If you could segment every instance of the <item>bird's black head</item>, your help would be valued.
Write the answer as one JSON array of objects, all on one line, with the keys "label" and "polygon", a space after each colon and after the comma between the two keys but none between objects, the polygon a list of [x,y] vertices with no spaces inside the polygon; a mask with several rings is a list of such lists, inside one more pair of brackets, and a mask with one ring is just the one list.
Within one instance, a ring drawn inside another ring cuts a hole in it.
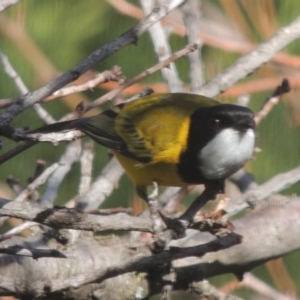
[{"label": "bird's black head", "polygon": [[243,166],[246,161],[251,157],[254,145],[255,136],[254,131],[255,125],[253,112],[248,108],[240,106],[228,104],[221,104],[219,105],[199,108],[191,115],[191,119],[187,146],[185,151],[181,155],[181,162],[179,166],[179,172],[190,182],[197,183],[194,179],[199,178],[198,183],[203,183],[207,180],[218,179],[224,179]]},{"label": "bird's black head", "polygon": [[244,132],[250,129],[255,129],[254,114],[249,108],[241,106],[229,104],[220,104],[220,105],[198,108],[191,116],[191,121],[189,139],[189,143],[194,144],[197,140],[197,149],[202,148],[211,140],[222,130],[227,128],[231,128],[239,132]]}]

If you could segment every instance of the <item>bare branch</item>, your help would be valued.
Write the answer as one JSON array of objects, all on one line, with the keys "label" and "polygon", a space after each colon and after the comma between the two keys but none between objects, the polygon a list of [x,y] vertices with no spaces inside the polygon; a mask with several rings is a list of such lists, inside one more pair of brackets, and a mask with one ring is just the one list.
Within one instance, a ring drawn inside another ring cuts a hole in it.
[{"label": "bare branch", "polygon": [[41,257],[46,257],[67,258],[73,258],[75,257],[71,255],[54,249],[44,249],[28,248],[17,245],[11,246],[5,246],[1,245],[0,249],[0,253],[14,255],[31,257],[34,259],[43,258]]},{"label": "bare branch", "polygon": [[82,211],[97,209],[105,200],[109,196],[116,186],[121,176],[123,175],[124,171],[123,169],[115,157],[110,160],[110,161],[103,169],[100,174],[93,183],[90,188],[88,192],[81,196],[77,204],[77,208]]},{"label": "bare branch", "polygon": [[81,166],[81,177],[79,187],[79,195],[82,195],[86,193],[89,189],[91,184],[92,176],[92,170],[93,166],[92,164],[94,156],[94,143],[92,140],[87,142],[83,144],[83,150],[80,158]]},{"label": "bare branch", "polygon": [[[24,143],[8,151],[0,156],[0,165],[22,152],[28,149],[36,144],[35,140],[36,141],[43,142],[50,142],[56,144],[62,141],[72,141],[85,135],[80,131],[72,130],[72,131],[53,133],[42,134],[38,133],[34,134],[26,135],[26,139],[27,138],[33,139]],[[106,94],[83,108],[80,113],[80,115],[92,109],[106,101],[110,100],[122,91],[131,85],[155,72],[168,65],[169,63],[190,52],[196,50],[197,45],[193,44],[195,45],[190,45],[175,53],[171,57],[136,76],[122,85]],[[24,132],[15,131],[14,133],[10,133],[11,137],[16,140],[20,139],[24,139]],[[71,114],[68,119],[72,119],[79,116],[77,112]],[[7,129],[5,126],[4,133]],[[1,131],[1,125],[0,127],[0,133]]]},{"label": "bare branch", "polygon": [[[106,101],[110,100],[118,94],[129,86],[137,82],[153,73],[167,65],[172,61],[173,61],[197,49],[198,45],[194,44],[193,45],[189,45],[181,50],[173,54],[165,60],[150,68],[133,78],[127,81],[123,84],[96,100],[84,107],[82,113],[84,113],[92,109]],[[27,134],[26,137],[33,141],[46,142],[50,142],[55,144],[62,141],[70,141],[75,139],[83,135],[81,132],[72,130],[70,131],[50,133],[45,134],[39,133]],[[13,138],[16,139],[24,138],[24,132],[16,132],[13,134]],[[1,156],[0,159],[1,162]]]},{"label": "bare branch", "polygon": [[300,37],[300,16],[293,21],[293,22],[277,31],[277,33],[271,38],[258,46],[253,50],[236,61],[236,63],[218,75],[196,91],[198,93],[209,97],[213,97],[223,92],[239,80],[244,78],[248,75],[254,71],[259,67],[268,61],[279,51],[295,40]]},{"label": "bare branch", "polygon": [[[0,58],[6,72],[12,79],[22,95],[28,94],[30,92],[29,91],[25,84],[19,75],[15,70],[12,65],[2,51],[0,49]],[[50,124],[55,122],[56,121],[52,117],[41,105],[37,103],[33,107],[33,108],[37,113],[38,115],[46,124]]]},{"label": "bare branch", "polygon": [[[294,251],[300,248],[300,240],[294,237],[299,236],[300,210],[300,199],[288,199],[282,202],[272,201],[268,205],[260,208],[233,223],[236,232],[243,237],[242,243],[218,252],[217,250],[228,245],[235,240],[224,238],[212,241],[213,237],[204,233],[196,233],[190,230],[186,238],[171,242],[175,246],[187,248],[170,248],[170,250],[154,256],[145,248],[135,250],[128,248],[127,239],[119,239],[115,237],[111,239],[106,238],[107,244],[103,244],[103,240],[98,243],[88,240],[79,239],[72,249],[77,258],[73,265],[62,260],[51,259],[51,268],[47,260],[38,260],[34,265],[27,259],[22,264],[15,259],[9,263],[15,268],[9,268],[3,273],[1,267],[6,266],[4,257],[0,257],[1,280],[0,291],[5,287],[13,292],[17,286],[10,281],[22,282],[28,276],[18,277],[13,271],[23,274],[38,274],[33,280],[29,280],[32,290],[36,295],[45,293],[44,286],[51,283],[51,291],[47,290],[50,294],[55,291],[70,291],[73,287],[77,288],[90,282],[104,282],[105,279],[115,277],[109,281],[105,281],[105,286],[110,283],[115,286],[116,280],[120,279],[118,290],[124,291],[123,286],[128,292],[128,281],[118,275],[125,274],[129,272],[147,272],[149,267],[152,271],[155,266],[161,266],[171,260],[176,274],[176,281],[174,285],[174,290],[187,290],[191,283],[197,281],[217,275],[233,272],[241,277],[244,272],[267,261]],[[144,296],[161,292],[161,288],[164,284],[157,272],[150,292],[146,287]],[[0,199],[0,206],[7,206],[9,201]],[[116,220],[124,220],[125,215],[117,216]],[[147,277],[138,278],[141,287],[141,280],[146,280]],[[268,243],[261,243],[261,240],[268,240]],[[180,257],[190,257],[187,259],[177,259]],[[46,264],[49,268],[44,272]],[[28,247],[31,242],[27,239]],[[11,211],[17,212],[16,208]],[[217,252],[206,252],[212,250]],[[134,287],[133,292],[137,292]]]},{"label": "bare branch", "polygon": [[[26,221],[15,227],[9,230],[5,233],[1,235],[0,236],[0,242],[5,240],[9,239],[14,236],[21,233],[23,231],[34,226],[39,226],[40,224],[36,222],[28,221]],[[71,200],[66,203],[65,207],[69,208],[73,208],[75,206],[75,202],[72,200]],[[110,213],[116,213],[121,212],[130,213],[130,211],[125,209],[121,210],[123,209],[115,210],[117,209],[110,209],[113,211]],[[105,215],[110,214],[108,210],[102,209],[104,210],[99,210],[99,214]],[[93,212],[88,212],[91,214],[93,214]],[[95,214],[97,214],[96,211]],[[7,217],[2,217],[5,218]]]},{"label": "bare branch", "polygon": [[[28,93],[28,90],[26,86],[21,78],[15,70],[9,61],[6,55],[0,50],[0,58],[3,65],[4,69],[7,74],[14,82],[17,88],[19,89],[20,93],[24,95],[24,94]],[[0,4],[1,6],[1,1]],[[1,8],[0,10],[1,12]]]},{"label": "bare branch", "polygon": [[[191,186],[187,187],[179,188],[176,194],[169,198],[167,203],[164,205],[163,210],[163,211],[169,213],[167,214],[171,214],[177,211],[179,205],[183,200],[186,195],[192,190],[194,186]],[[170,188],[167,188],[165,192],[166,196],[170,192]]]},{"label": "bare branch", "polygon": [[13,228],[5,233],[1,235],[0,236],[0,242],[8,239],[14,236],[31,227],[39,225],[38,223],[34,222],[25,222]]},{"label": "bare branch", "polygon": [[201,58],[201,50],[203,42],[201,40],[199,36],[200,20],[201,15],[200,14],[200,5],[201,1],[197,0],[188,0],[182,8],[185,23],[187,31],[187,38],[189,44],[193,43],[197,43],[199,46],[199,50],[188,54],[190,69],[190,91],[193,92],[200,88],[204,82],[204,76],[203,71],[204,67]]},{"label": "bare branch", "polygon": [[56,122],[56,121],[42,106],[38,103],[37,103],[33,105],[33,108],[36,112],[40,119],[44,121],[47,124],[51,124]]},{"label": "bare branch", "polygon": [[[0,156],[0,165],[17,155],[22,152],[30,148],[36,144],[38,142],[30,141],[28,140],[10,150],[5,153],[1,155]],[[78,135],[78,132],[77,133]]]},{"label": "bare branch", "polygon": [[14,201],[19,202],[25,201],[30,195],[30,194],[40,186],[44,184],[48,179],[50,175],[57,170],[60,164],[58,163],[54,163],[49,167],[37,178],[30,184],[27,187],[27,188],[22,191],[14,200]]},{"label": "bare branch", "polygon": [[[154,46],[155,51],[160,63],[166,59],[171,56],[171,51],[166,32],[160,22],[158,22],[148,29]],[[167,83],[169,91],[172,92],[182,92],[182,84],[179,78],[177,70],[175,64],[172,62],[166,67],[161,70],[164,79]],[[140,0],[142,6],[144,11],[145,15],[149,14],[153,8],[154,2],[156,1],[150,0]],[[192,41],[193,44],[197,41]]]},{"label": "bare branch", "polygon": [[232,216],[238,213],[248,207],[256,205],[259,202],[265,199],[274,194],[278,193],[283,190],[287,188],[300,181],[300,165],[290,171],[276,175],[265,183],[256,188],[248,190],[241,199],[233,199],[226,208],[228,216]]},{"label": "bare branch", "polygon": [[96,74],[94,78],[82,84],[71,86],[66,87],[59,90],[55,92],[50,96],[44,99],[42,102],[47,102],[51,100],[69,95],[75,93],[81,92],[87,90],[92,89],[101,84],[110,81],[119,81],[122,74],[120,67],[116,66],[114,66],[111,70],[107,70],[101,73],[97,74]]},{"label": "bare branch", "polygon": [[113,208],[103,209],[98,209],[87,211],[86,213],[90,214],[101,215],[108,215],[120,213],[124,213],[128,214],[132,213],[132,209],[130,208],[117,207]]},{"label": "bare branch", "polygon": [[232,234],[220,239],[216,239],[210,242],[198,246],[181,248],[172,248],[154,256],[144,255],[138,254],[124,262],[119,263],[117,267],[112,267],[104,271],[95,272],[93,275],[92,272],[88,278],[84,278],[81,276],[70,278],[62,282],[53,281],[54,286],[56,286],[55,291],[63,290],[70,287],[77,288],[87,284],[101,282],[105,279],[131,272],[144,272],[151,268],[182,258],[193,256],[200,257],[206,253],[218,251],[238,244],[240,240],[238,236]]},{"label": "bare branch", "polygon": [[48,185],[46,190],[39,204],[43,207],[52,207],[55,200],[56,200],[57,194],[58,189],[63,180],[70,170],[73,164],[74,163],[79,160],[80,155],[81,151],[81,141],[78,140],[73,142],[68,145],[66,151],[61,157],[59,161],[59,166],[48,180]]},{"label": "bare branch", "polygon": [[[26,134],[26,138],[30,139],[30,141],[47,142],[54,143],[52,144],[56,145],[60,142],[69,141],[73,141],[84,136],[84,135],[85,134],[78,130],[69,130],[71,131],[66,131],[49,133],[45,134],[41,133],[34,133]],[[21,138],[19,137],[24,138],[24,133],[20,132],[22,133],[15,133],[13,137],[17,139]],[[32,145],[36,144],[34,143],[35,144],[30,144]]]},{"label": "bare branch", "polygon": [[[57,163],[55,163],[49,167],[37,178],[31,183],[27,186],[27,188],[22,191],[14,200],[13,202],[22,202],[26,200],[37,188],[45,183],[49,177],[59,166],[59,164]],[[0,217],[0,225],[2,225],[8,218],[6,217]]]},{"label": "bare branch", "polygon": [[8,107],[14,103],[15,99],[11,98],[6,98],[8,99],[0,99],[0,108],[4,108]]},{"label": "bare branch", "polygon": [[[199,36],[203,41],[207,45],[218,48],[224,51],[238,53],[247,53],[251,51],[256,45],[250,43],[243,40],[241,41],[234,39],[220,39],[219,35],[216,35],[215,23],[214,21],[212,27],[206,20],[202,19],[200,26],[206,29],[205,31],[199,32]],[[128,2],[125,0],[107,0],[117,11],[123,14],[128,15],[133,18],[138,19],[143,19],[143,14],[141,9],[133,4]],[[292,68],[300,68],[300,60],[298,56],[289,54],[284,52],[280,52],[272,59],[276,62]],[[168,16],[162,21],[167,25],[171,26],[174,33],[180,36],[184,36],[186,33],[186,29],[178,20]]]},{"label": "bare branch", "polygon": [[39,102],[44,98],[50,95],[67,84],[75,80],[92,67],[117,51],[128,45],[135,43],[142,34],[150,27],[166,15],[173,9],[182,3],[184,0],[162,0],[159,6],[155,7],[149,15],[135,26],[107,44],[93,52],[89,57],[79,63],[73,68],[45,86],[22,98],[22,101],[9,107],[3,112],[0,115],[0,123],[2,127],[8,126],[14,117],[15,116],[34,104]]},{"label": "bare branch", "polygon": [[21,1],[22,0],[0,0],[0,12],[4,11],[5,10],[11,6],[12,6]]},{"label": "bare branch", "polygon": [[258,278],[252,274],[247,272],[244,276],[243,281],[238,285],[250,288],[257,292],[261,295],[263,295],[270,299],[279,300],[297,300],[293,297],[290,297],[279,292],[274,289]]},{"label": "bare branch", "polygon": [[284,79],[281,85],[279,85],[273,94],[266,102],[261,110],[256,114],[255,118],[255,122],[256,124],[260,123],[262,119],[264,119],[273,108],[275,106],[279,103],[279,101],[282,96],[283,95],[291,90],[291,88],[288,80],[286,79]]},{"label": "bare branch", "polygon": [[189,292],[195,294],[200,295],[201,298],[213,299],[222,300],[242,300],[242,299],[236,296],[226,294],[220,291],[209,283],[207,280],[202,280],[204,281],[194,282],[189,285]]},{"label": "bare branch", "polygon": [[167,66],[172,62],[185,55],[196,50],[199,46],[197,44],[193,44],[185,47],[183,49],[176,52],[169,57],[163,61],[144,71],[138,75],[131,79],[127,81],[123,84],[96,100],[89,104],[84,108],[84,112],[86,112],[99,105],[106,101],[111,99],[124,90],[128,87],[141,80],[147,77],[157,71]]},{"label": "bare branch", "polygon": [[83,213],[75,209],[70,209],[62,207],[57,207],[45,209],[30,205],[28,202],[19,202],[11,201],[1,198],[0,199],[0,216],[6,216],[18,218],[29,221],[33,221],[57,229],[63,228],[80,230],[93,231],[99,232],[112,230],[121,231],[125,231],[134,230],[139,231],[152,232],[152,225],[150,219],[147,218],[135,217],[130,216],[124,213],[114,214],[107,216],[98,215]]}]

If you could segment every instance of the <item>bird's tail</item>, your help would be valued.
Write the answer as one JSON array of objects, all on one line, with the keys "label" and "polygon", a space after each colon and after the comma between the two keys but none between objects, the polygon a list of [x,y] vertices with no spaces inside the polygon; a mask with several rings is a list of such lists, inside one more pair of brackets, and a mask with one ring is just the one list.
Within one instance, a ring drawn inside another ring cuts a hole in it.
[{"label": "bird's tail", "polygon": [[43,133],[48,133],[61,132],[67,130],[77,129],[78,124],[77,124],[76,120],[72,120],[70,121],[65,121],[51,124],[40,127],[31,131],[26,132],[26,134]]}]

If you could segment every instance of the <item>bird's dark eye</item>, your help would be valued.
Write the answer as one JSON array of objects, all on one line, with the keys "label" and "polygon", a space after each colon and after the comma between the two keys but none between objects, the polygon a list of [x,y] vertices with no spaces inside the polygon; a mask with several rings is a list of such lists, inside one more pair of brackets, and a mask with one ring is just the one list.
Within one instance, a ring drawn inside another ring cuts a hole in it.
[{"label": "bird's dark eye", "polygon": [[213,128],[215,128],[219,127],[221,123],[220,119],[219,119],[215,117],[211,118],[209,120],[209,126]]}]

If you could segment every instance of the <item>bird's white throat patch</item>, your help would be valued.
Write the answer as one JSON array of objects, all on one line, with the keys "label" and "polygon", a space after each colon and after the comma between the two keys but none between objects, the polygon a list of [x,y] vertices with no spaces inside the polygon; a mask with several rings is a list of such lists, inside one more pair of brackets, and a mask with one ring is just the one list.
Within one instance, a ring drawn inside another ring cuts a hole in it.
[{"label": "bird's white throat patch", "polygon": [[228,177],[239,169],[251,158],[255,143],[255,135],[254,130],[250,129],[244,132],[241,132],[232,128],[227,128],[218,133],[201,151],[198,156],[200,164],[200,170],[204,177],[208,179],[219,179]]}]

